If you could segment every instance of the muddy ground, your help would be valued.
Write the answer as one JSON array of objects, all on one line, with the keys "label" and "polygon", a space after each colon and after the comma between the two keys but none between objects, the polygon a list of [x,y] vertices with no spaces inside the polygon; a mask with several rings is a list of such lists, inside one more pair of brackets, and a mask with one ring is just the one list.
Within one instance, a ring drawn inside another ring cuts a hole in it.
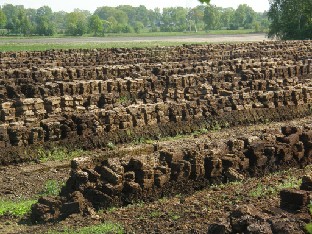
[{"label": "muddy ground", "polygon": [[[215,222],[219,223],[224,221],[232,210],[239,205],[248,204],[271,213],[279,204],[279,190],[290,184],[296,184],[303,175],[311,172],[312,168],[308,167],[303,169],[294,168],[287,171],[273,174],[263,178],[255,178],[229,184],[210,187],[189,196],[181,194],[173,197],[166,197],[152,203],[140,203],[121,208],[114,208],[99,212],[94,216],[90,217],[72,216],[61,222],[52,224],[30,224],[28,216],[21,218],[6,216],[0,217],[0,233],[45,233],[50,230],[62,230],[68,227],[74,228],[93,225],[108,221],[122,225],[126,233],[206,233],[209,223]],[[70,161],[63,162],[31,163],[1,167],[0,184],[0,200],[7,199],[13,200],[38,198],[48,180],[56,180],[62,183],[69,177]],[[200,137],[208,137],[212,139],[219,139],[238,136],[244,133],[251,133],[283,125],[298,125],[311,124],[312,116],[307,118],[294,120],[286,123],[274,123],[224,129],[198,136],[193,135],[188,138],[176,140],[172,138],[168,141],[158,141],[157,144],[177,144],[181,141],[193,141]],[[121,145],[118,149],[133,147],[133,145]],[[96,154],[95,151],[88,154]]]}]

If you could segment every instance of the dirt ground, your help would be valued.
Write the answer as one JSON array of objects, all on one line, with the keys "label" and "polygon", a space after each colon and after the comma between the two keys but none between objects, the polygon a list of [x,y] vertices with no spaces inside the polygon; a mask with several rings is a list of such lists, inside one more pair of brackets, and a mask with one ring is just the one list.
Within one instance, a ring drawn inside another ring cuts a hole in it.
[{"label": "dirt ground", "polygon": [[18,39],[14,38],[4,38],[0,40],[0,44],[15,43],[25,43],[34,44],[38,43],[40,44],[45,43],[62,44],[66,44],[70,43],[74,44],[93,43],[118,42],[155,42],[159,41],[168,42],[191,42],[195,43],[206,42],[214,43],[219,42],[238,42],[242,41],[247,42],[251,42],[268,40],[265,34],[251,34],[229,35],[196,35],[174,36],[170,36],[148,37],[80,37],[56,38],[31,38],[27,39],[23,38]]},{"label": "dirt ground", "polygon": [[[88,226],[108,221],[122,225],[126,233],[206,233],[208,224],[214,222],[218,223],[224,221],[232,210],[238,205],[251,204],[259,208],[264,209],[269,211],[275,207],[279,207],[278,185],[285,183],[289,183],[289,180],[294,181],[299,180],[303,175],[312,171],[311,166],[304,169],[293,169],[275,174],[262,178],[254,178],[219,186],[212,186],[189,196],[181,194],[173,197],[166,197],[151,203],[140,203],[121,208],[115,208],[99,212],[96,216],[90,217],[82,217],[78,215],[71,216],[65,220],[58,223],[37,225],[29,225],[29,217],[17,218],[18,217],[4,216],[0,217],[0,233],[44,233],[50,230],[64,230],[65,226],[74,228]],[[32,199],[37,197],[43,189],[47,180],[55,180],[63,182],[69,177],[70,169],[70,162],[63,162],[31,163],[1,167],[0,182],[0,199],[8,199],[12,200],[25,199]],[[237,136],[246,133],[254,133],[266,129],[274,128],[283,125],[303,125],[312,123],[312,117],[304,118],[282,123],[274,123],[232,128],[206,134],[198,137],[208,137],[212,139],[220,139],[228,137]],[[180,144],[180,141],[195,141],[197,137],[191,136],[187,139],[177,140],[171,140],[170,144]],[[272,187],[275,192],[266,194],[265,190],[259,191],[259,183],[263,187]],[[157,144],[168,144],[168,141],[161,141]],[[133,147],[126,145],[119,148]]]}]

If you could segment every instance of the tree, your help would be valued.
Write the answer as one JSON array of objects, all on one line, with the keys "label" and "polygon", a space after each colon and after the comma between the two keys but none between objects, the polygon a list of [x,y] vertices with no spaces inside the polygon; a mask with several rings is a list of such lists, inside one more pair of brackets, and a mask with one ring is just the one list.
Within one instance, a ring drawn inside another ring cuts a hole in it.
[{"label": "tree", "polygon": [[9,33],[18,34],[20,30],[19,29],[20,21],[19,23],[18,16],[18,8],[20,8],[11,4],[5,4],[2,8],[2,10],[6,16],[7,19],[5,28],[7,29]]},{"label": "tree", "polygon": [[102,32],[103,30],[103,22],[98,15],[92,15],[89,20],[89,27],[90,31],[94,33],[95,36],[97,36],[99,32]]},{"label": "tree", "polygon": [[24,36],[32,34],[31,33],[32,29],[32,25],[28,15],[27,16],[27,11],[26,13],[25,9],[19,9],[18,14],[19,26],[20,34],[21,32]]},{"label": "tree", "polygon": [[57,33],[59,33],[63,34],[65,32],[66,28],[65,22],[66,16],[69,13],[62,11],[58,11],[60,12],[54,12],[53,15],[53,20],[55,24],[56,30],[57,28]]},{"label": "tree", "polygon": [[66,34],[74,36],[82,36],[87,30],[87,18],[86,13],[77,9],[75,11],[70,13],[66,15],[65,20],[66,30]]},{"label": "tree", "polygon": [[312,38],[312,2],[309,0],[270,0],[270,8],[268,12],[268,16],[270,21],[269,32],[269,37],[276,37],[280,39],[303,39]]},{"label": "tree", "polygon": [[163,10],[162,19],[161,31],[183,31],[187,30],[188,26],[187,21],[188,10],[186,8],[180,7],[172,7],[168,8],[164,8]]},{"label": "tree", "polygon": [[134,25],[134,30],[136,33],[140,33],[143,28],[144,28],[144,24],[140,21],[136,21]]},{"label": "tree", "polygon": [[220,27],[220,14],[219,10],[216,6],[210,5],[209,5],[205,8],[204,15],[204,21],[206,25],[206,30],[212,30],[219,29]]},{"label": "tree", "polygon": [[38,9],[36,15],[36,22],[37,26],[36,29],[36,33],[40,35],[50,36],[54,34],[55,34],[55,26],[53,20],[53,15],[52,10],[51,8],[47,6],[43,6]]},{"label": "tree", "polygon": [[205,7],[204,5],[200,5],[196,7],[189,10],[188,15],[190,31],[193,24],[194,26],[195,31],[196,33],[198,29],[201,30],[204,28],[204,20],[203,22]]},{"label": "tree", "polygon": [[0,9],[0,28],[2,28],[6,25],[7,19],[7,18],[4,12]]},{"label": "tree", "polygon": [[243,27],[246,29],[251,29],[255,18],[255,12],[251,7],[246,4],[242,4],[240,5],[239,5],[234,14],[234,23],[237,28],[239,27]]},{"label": "tree", "polygon": [[224,27],[229,29],[233,28],[233,21],[235,10],[232,8],[225,8],[223,9],[222,9],[220,17],[220,22],[223,28]]},{"label": "tree", "polygon": [[199,3],[200,1],[203,5],[204,3],[209,4],[210,2],[210,0],[199,0]]}]

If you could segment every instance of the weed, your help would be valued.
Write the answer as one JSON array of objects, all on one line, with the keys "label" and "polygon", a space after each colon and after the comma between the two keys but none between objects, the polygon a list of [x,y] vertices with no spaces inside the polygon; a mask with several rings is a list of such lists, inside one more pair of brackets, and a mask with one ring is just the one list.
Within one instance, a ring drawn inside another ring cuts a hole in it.
[{"label": "weed", "polygon": [[215,121],[211,126],[211,130],[213,131],[217,131],[221,130],[221,127],[219,123],[217,122],[219,121]]},{"label": "weed", "polygon": [[158,211],[154,211],[150,213],[150,217],[153,218],[157,218],[161,216],[162,214],[162,212]]},{"label": "weed", "polygon": [[136,206],[139,207],[143,208],[145,205],[144,201],[141,200],[137,202]]},{"label": "weed", "polygon": [[41,162],[54,161],[61,161],[75,159],[73,158],[80,157],[83,153],[84,151],[80,149],[78,149],[71,151],[65,148],[61,147],[58,147],[51,150],[45,150],[42,148],[38,149],[37,152],[38,157]]},{"label": "weed", "polygon": [[154,144],[154,140],[150,139],[147,139],[145,142],[145,144]]},{"label": "weed", "polygon": [[126,132],[127,136],[131,136],[132,134],[131,130],[129,129],[127,129]]},{"label": "weed", "polygon": [[19,217],[21,217],[25,215],[30,212],[31,208],[32,205],[38,201],[36,200],[26,200],[14,201],[4,200],[0,200],[0,216],[7,215],[11,215]]},{"label": "weed", "polygon": [[154,140],[150,139],[147,139],[143,137],[141,137],[134,139],[132,142],[132,144],[136,145],[145,144],[154,144]]},{"label": "weed", "polygon": [[168,197],[163,197],[157,200],[161,203],[166,203],[164,202],[168,201]]},{"label": "weed", "polygon": [[180,193],[178,194],[176,194],[175,197],[178,198],[182,198],[182,194]]},{"label": "weed", "polygon": [[[312,223],[310,223],[306,225],[305,228],[309,234],[312,234]],[[311,216],[312,214],[312,201],[308,206]]]},{"label": "weed", "polygon": [[289,178],[285,181],[281,183],[277,186],[278,192],[283,189],[290,188],[299,188],[302,182],[302,180],[301,179],[297,179],[293,177],[287,177]]},{"label": "weed", "polygon": [[265,197],[271,195],[275,195],[283,189],[288,188],[299,188],[299,187],[301,183],[301,179],[299,179],[292,177],[287,177],[289,178],[284,181],[275,185],[264,186],[263,184],[259,183],[256,188],[252,190],[249,192],[249,196],[254,197]]},{"label": "weed", "polygon": [[264,195],[265,193],[265,188],[262,184],[258,184],[257,187],[249,192],[249,196],[254,197],[260,197]]},{"label": "weed", "polygon": [[107,145],[108,148],[112,150],[116,148],[115,144],[112,142],[108,142]]},{"label": "weed", "polygon": [[106,210],[108,211],[106,212],[111,213],[117,210],[117,207],[111,207]]},{"label": "weed", "polygon": [[124,233],[124,231],[121,225],[114,223],[109,222],[105,222],[105,223],[98,225],[97,225],[86,227],[81,228],[76,230],[68,228],[64,230],[60,231],[57,231],[51,230],[45,233],[48,234],[96,234],[100,233],[102,234],[109,233],[120,234]]},{"label": "weed", "polygon": [[45,183],[43,191],[40,194],[43,196],[57,196],[59,193],[61,189],[64,185],[64,182],[59,182],[55,180],[49,180]]},{"label": "weed", "polygon": [[174,221],[176,221],[181,218],[181,216],[175,213],[169,213],[170,218]]},{"label": "weed", "polygon": [[117,103],[123,104],[128,102],[130,99],[126,96],[121,96],[117,99]]},{"label": "weed", "polygon": [[142,144],[146,143],[147,140],[143,137],[138,137],[140,138],[136,138],[132,143],[136,145]]},{"label": "weed", "polygon": [[209,132],[208,129],[204,128],[203,128],[198,131],[202,134],[207,134]]},{"label": "weed", "polygon": [[128,205],[128,207],[141,208],[143,208],[145,206],[145,202],[141,200],[137,201],[136,199],[136,201],[132,201],[132,203]]},{"label": "weed", "polygon": [[310,223],[306,225],[305,228],[309,234],[312,234],[312,223]]}]

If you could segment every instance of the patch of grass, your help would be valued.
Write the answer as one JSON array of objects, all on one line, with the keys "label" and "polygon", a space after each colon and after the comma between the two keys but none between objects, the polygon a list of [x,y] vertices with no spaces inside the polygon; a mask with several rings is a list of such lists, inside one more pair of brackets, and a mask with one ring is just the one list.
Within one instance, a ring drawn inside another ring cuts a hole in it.
[{"label": "patch of grass", "polygon": [[143,144],[154,144],[155,140],[147,138],[141,137],[137,138],[135,138],[132,142],[132,144],[136,145]]},{"label": "patch of grass", "polygon": [[133,203],[128,205],[127,207],[144,208],[145,204],[146,205],[144,201],[142,200],[138,200],[140,201],[133,201]]},{"label": "patch of grass", "polygon": [[254,197],[266,197],[271,195],[275,195],[279,193],[282,189],[291,188],[299,188],[302,181],[301,180],[294,177],[289,177],[285,180],[275,185],[264,186],[263,184],[259,183],[257,184],[256,188],[252,190],[249,192],[249,196]]},{"label": "patch of grass", "polygon": [[143,137],[139,137],[139,138],[134,139],[132,143],[132,144],[136,145],[143,144],[147,143],[145,142],[148,140]]},{"label": "patch of grass", "polygon": [[265,196],[268,192],[265,187],[264,185],[260,184],[258,184],[257,187],[249,192],[249,196],[254,197],[258,197]]},{"label": "patch of grass", "polygon": [[157,200],[161,203],[164,203],[168,201],[168,197],[163,197]]},{"label": "patch of grass", "polygon": [[310,223],[305,226],[306,231],[310,234],[312,234],[312,223]]},{"label": "patch of grass", "polygon": [[98,225],[91,226],[78,229],[72,229],[68,228],[64,230],[60,231],[57,231],[51,230],[45,233],[48,234],[101,234],[120,234],[124,233],[124,231],[121,225],[114,223],[109,222],[105,222],[105,223]]},{"label": "patch of grass", "polygon": [[[312,234],[312,223],[310,223],[305,226],[306,231],[310,234]],[[312,202],[311,202],[308,207],[311,215],[312,215]]]},{"label": "patch of grass", "polygon": [[106,209],[101,209],[97,212],[100,216],[101,215],[107,212],[107,213],[111,213],[117,210],[119,208],[115,207],[110,207]]},{"label": "patch of grass", "polygon": [[219,123],[217,122],[219,121],[217,121],[213,123],[211,127],[211,130],[214,131],[218,131],[222,129]]},{"label": "patch of grass", "polygon": [[64,182],[60,182],[55,180],[49,180],[45,183],[43,191],[40,194],[40,195],[45,196],[56,196],[60,193],[61,189],[64,185]]},{"label": "patch of grass", "polygon": [[7,215],[12,215],[18,217],[22,217],[31,211],[31,206],[37,202],[37,200],[24,200],[16,201],[4,200],[0,200],[0,216]]},{"label": "patch of grass", "polygon": [[84,152],[83,150],[79,149],[73,150],[71,151],[65,148],[61,147],[57,148],[55,148],[51,150],[38,149],[37,151],[38,157],[41,162],[54,161],[58,161],[71,160],[77,157],[80,157]]},{"label": "patch of grass", "polygon": [[176,221],[181,218],[181,216],[175,213],[169,213],[170,220],[171,219],[174,221]]},{"label": "patch of grass", "polygon": [[150,217],[153,218],[157,218],[161,216],[162,214],[162,212],[158,211],[154,211],[150,213]]},{"label": "patch of grass", "polygon": [[126,96],[121,96],[117,99],[117,103],[124,104],[130,101],[132,101],[132,99],[130,97]]},{"label": "patch of grass", "polygon": [[107,145],[108,148],[112,150],[116,148],[116,145],[112,142],[108,142]]},{"label": "patch of grass", "polygon": [[138,48],[155,47],[160,46],[158,47],[167,46],[180,46],[184,44],[209,44],[207,43],[186,42],[168,41],[169,42],[163,41],[142,41],[138,42],[113,42],[97,43],[93,42],[85,43],[43,43],[42,44],[36,43],[30,44],[32,43],[6,43],[0,45],[0,52],[6,52],[11,51],[9,52],[20,51],[42,51],[54,49],[95,49],[118,48]]}]

